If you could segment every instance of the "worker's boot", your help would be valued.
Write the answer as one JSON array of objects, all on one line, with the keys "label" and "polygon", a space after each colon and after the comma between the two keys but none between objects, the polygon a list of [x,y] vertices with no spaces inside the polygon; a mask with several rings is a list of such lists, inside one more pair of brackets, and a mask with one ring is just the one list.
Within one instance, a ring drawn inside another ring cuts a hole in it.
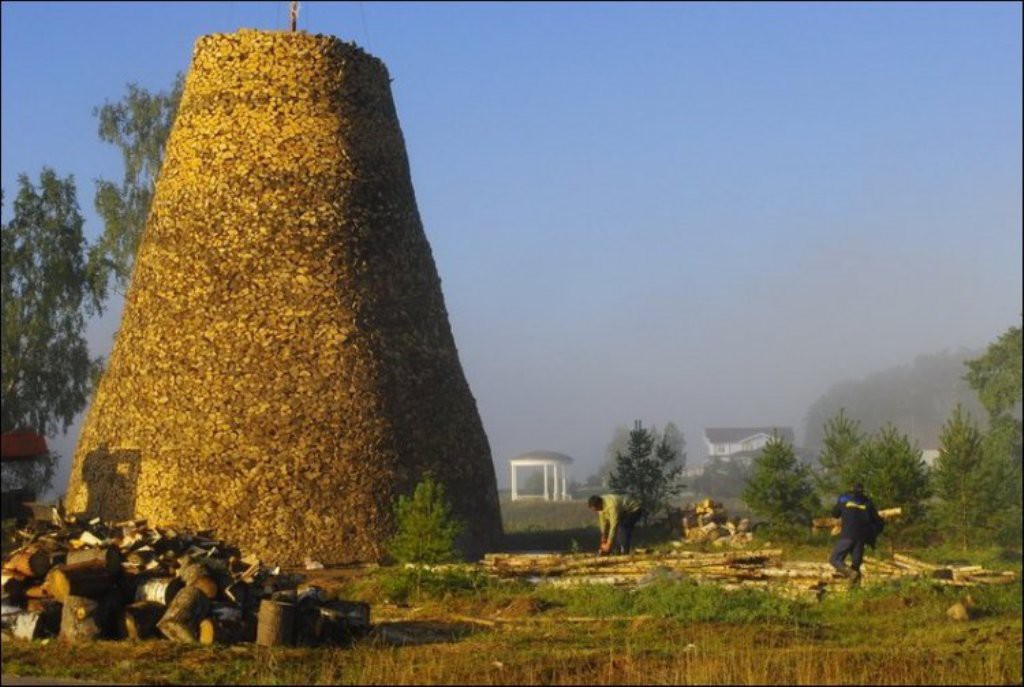
[{"label": "worker's boot", "polygon": [[835,572],[841,576],[847,579],[851,579],[854,571],[849,568],[845,566],[840,567],[835,567]]},{"label": "worker's boot", "polygon": [[855,587],[860,585],[861,577],[861,572],[858,570],[853,570],[849,578],[850,580],[851,587]]}]

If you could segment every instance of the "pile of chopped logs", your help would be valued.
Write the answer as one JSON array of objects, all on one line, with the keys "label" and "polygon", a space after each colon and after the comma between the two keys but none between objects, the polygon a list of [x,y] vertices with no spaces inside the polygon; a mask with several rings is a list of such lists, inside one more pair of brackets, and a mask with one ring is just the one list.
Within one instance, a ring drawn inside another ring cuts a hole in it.
[{"label": "pile of chopped logs", "polygon": [[[758,588],[792,598],[818,600],[827,592],[842,592],[849,589],[849,582],[835,572],[827,562],[782,561],[782,549],[760,549],[746,551],[710,552],[680,551],[600,557],[589,554],[488,554],[481,564],[489,574],[501,578],[524,578],[536,583],[563,586],[582,584],[643,585],[662,579],[689,579],[699,583],[712,583],[729,589]],[[964,586],[1010,583],[1015,580],[1014,572],[992,572],[977,566],[937,566],[897,554],[892,561],[883,561],[868,557],[862,567],[864,585],[875,585],[902,578],[926,578],[941,584]]]},{"label": "pile of chopped logs", "polygon": [[715,547],[730,546],[745,546],[753,540],[751,521],[747,518],[729,520],[724,505],[711,499],[705,499],[694,505],[689,505],[682,510],[682,526],[683,538],[690,542],[711,542]]},{"label": "pile of chopped logs", "polygon": [[489,444],[454,342],[437,268],[419,215],[388,71],[382,60],[332,36],[294,32],[241,30],[198,38],[140,242],[119,331],[78,441],[68,486],[68,509],[113,521],[140,518],[198,528],[215,527],[220,535],[266,560],[300,560],[307,555],[335,564],[379,559],[393,530],[392,503],[430,471],[446,485],[454,513],[466,522],[463,549],[481,553],[501,543],[501,516]]},{"label": "pile of chopped logs", "polygon": [[70,642],[103,638],[141,640],[161,637],[172,641],[228,644],[253,641],[264,646],[291,645],[316,646],[342,644],[370,630],[369,604],[329,599],[323,589],[304,583],[301,575],[283,573],[279,567],[272,568],[213,537],[210,532],[151,527],[143,520],[106,524],[98,518],[86,521],[72,517],[50,526],[19,532],[23,544],[3,561],[2,580],[3,601],[2,628],[3,638],[36,639],[57,636]]}]

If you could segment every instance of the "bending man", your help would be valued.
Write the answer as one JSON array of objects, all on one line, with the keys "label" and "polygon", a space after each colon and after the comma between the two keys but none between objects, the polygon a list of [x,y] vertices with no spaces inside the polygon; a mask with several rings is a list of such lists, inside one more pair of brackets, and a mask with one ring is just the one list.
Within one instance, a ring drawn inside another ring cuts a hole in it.
[{"label": "bending man", "polygon": [[630,550],[633,530],[643,514],[640,504],[634,498],[613,494],[607,494],[602,496],[592,496],[588,501],[588,508],[598,513],[598,523],[601,536],[599,555],[606,555],[613,552],[627,554]]}]

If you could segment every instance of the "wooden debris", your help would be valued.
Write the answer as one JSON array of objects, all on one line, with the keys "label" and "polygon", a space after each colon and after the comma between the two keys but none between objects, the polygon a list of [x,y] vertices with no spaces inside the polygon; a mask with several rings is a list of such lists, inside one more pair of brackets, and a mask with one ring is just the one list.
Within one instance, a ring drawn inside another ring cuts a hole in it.
[{"label": "wooden debris", "polygon": [[[138,520],[114,524],[68,515],[59,526],[48,525],[18,534],[28,542],[11,553],[22,561],[30,560],[30,551],[45,550],[49,561],[69,560],[49,570],[45,577],[29,577],[8,567],[4,572],[4,613],[3,636],[44,637],[57,632],[69,612],[66,638],[75,641],[99,637],[138,640],[161,636],[189,642],[196,641],[220,643],[253,642],[256,638],[257,612],[260,599],[285,599],[301,605],[304,613],[292,632],[303,633],[312,645],[339,644],[369,630],[369,605],[361,603],[329,599],[320,587],[300,583],[302,578],[267,566],[204,531],[165,527],[150,527]],[[62,601],[74,597],[71,608],[65,613]]]},{"label": "wooden debris", "polygon": [[[669,554],[636,554],[629,556],[598,557],[588,554],[489,554],[480,564],[486,572],[500,578],[525,578],[539,584],[570,586],[586,584],[641,585],[659,579],[659,573],[668,573],[670,579],[689,579],[699,583],[713,583],[728,589],[758,588],[794,598],[817,600],[827,591],[846,592],[849,584],[826,562],[781,561],[781,549],[707,553],[688,551],[675,551]],[[937,566],[898,554],[892,562],[867,557],[862,570],[868,585],[905,577],[929,578],[937,583],[961,586],[1014,582],[1015,573],[984,571],[978,566]]]}]

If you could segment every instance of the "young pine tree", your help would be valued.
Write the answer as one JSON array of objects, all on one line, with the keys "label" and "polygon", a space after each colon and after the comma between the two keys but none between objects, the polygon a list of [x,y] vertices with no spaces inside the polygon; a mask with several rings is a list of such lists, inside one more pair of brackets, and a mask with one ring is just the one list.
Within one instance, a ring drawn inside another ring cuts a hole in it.
[{"label": "young pine tree", "polygon": [[645,523],[652,514],[667,507],[669,497],[679,493],[683,487],[679,482],[685,457],[678,454],[678,444],[670,437],[665,437],[657,444],[652,432],[644,428],[638,419],[630,433],[626,453],[617,453],[614,472],[609,475],[609,485],[613,491],[628,494],[639,501],[645,513],[644,517]]},{"label": "young pine tree", "polygon": [[989,494],[991,485],[987,484],[987,472],[984,468],[983,437],[973,419],[958,403],[955,410],[941,430],[939,455],[935,462],[932,473],[932,481],[935,493],[941,500],[936,509],[940,521],[965,551],[979,525],[986,519],[992,504]]},{"label": "young pine tree", "polygon": [[388,546],[389,554],[400,563],[436,564],[456,561],[459,557],[454,542],[463,529],[463,524],[453,517],[444,486],[427,473],[415,489],[411,497],[399,496],[395,507],[396,531]]},{"label": "young pine tree", "polygon": [[753,460],[750,478],[742,495],[744,502],[753,510],[768,517],[774,527],[788,527],[796,524],[809,525],[812,517],[821,507],[815,492],[810,469],[798,461],[792,446],[775,434],[764,447],[760,455]]},{"label": "young pine tree", "polygon": [[847,473],[849,465],[854,461],[857,452],[863,440],[859,421],[853,421],[845,415],[845,408],[841,408],[839,413],[825,423],[824,430],[823,445],[819,456],[820,470],[816,477],[818,488],[828,498],[832,498],[847,488]]},{"label": "young pine tree", "polygon": [[897,506],[902,508],[902,516],[886,525],[886,531],[894,548],[903,534],[917,527],[923,518],[926,501],[930,495],[929,475],[920,450],[908,437],[889,424],[865,442],[847,471],[846,480],[847,484],[857,481],[862,482],[868,495],[880,509]]}]

